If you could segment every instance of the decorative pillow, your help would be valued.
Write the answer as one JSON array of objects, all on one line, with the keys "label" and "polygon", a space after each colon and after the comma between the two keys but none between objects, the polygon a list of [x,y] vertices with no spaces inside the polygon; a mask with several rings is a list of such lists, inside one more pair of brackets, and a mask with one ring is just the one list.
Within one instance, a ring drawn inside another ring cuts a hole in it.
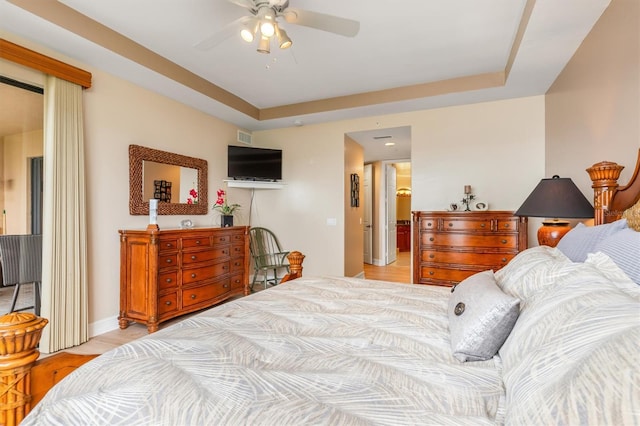
[{"label": "decorative pillow", "polygon": [[453,356],[461,362],[470,361],[487,360],[494,356],[500,348],[516,322],[519,312],[519,300],[503,293],[495,282],[493,271],[489,270],[474,275],[466,279],[453,288],[448,307],[449,326]]},{"label": "decorative pillow", "polygon": [[626,219],[628,226],[638,232],[640,232],[640,199],[636,204],[623,212],[622,218]]},{"label": "decorative pillow", "polygon": [[587,254],[595,252],[595,249],[599,242],[618,231],[627,227],[627,223],[626,219],[621,219],[611,223],[590,227],[585,226],[584,224],[580,223],[563,237],[556,247],[563,252],[566,256],[574,262],[583,262],[587,259]]},{"label": "decorative pillow", "polygon": [[521,306],[530,298],[544,289],[554,284],[559,275],[570,273],[562,267],[573,263],[558,249],[543,245],[530,248],[521,252],[512,259],[506,266],[495,272],[495,278],[498,285],[505,293],[521,300]]},{"label": "decorative pillow", "polygon": [[604,253],[613,260],[614,263],[630,278],[638,285],[640,285],[640,232],[637,232],[630,228],[626,228],[617,232],[600,242],[596,247],[595,251]]}]

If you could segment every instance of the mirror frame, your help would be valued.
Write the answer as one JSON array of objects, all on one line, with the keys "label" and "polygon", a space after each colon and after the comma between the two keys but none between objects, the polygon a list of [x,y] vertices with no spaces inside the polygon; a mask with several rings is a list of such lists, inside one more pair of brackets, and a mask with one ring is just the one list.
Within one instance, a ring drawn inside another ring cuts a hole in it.
[{"label": "mirror frame", "polygon": [[129,206],[131,215],[149,215],[149,200],[143,200],[143,162],[148,161],[190,168],[197,169],[198,193],[198,204],[174,203],[158,203],[158,215],[206,215],[208,211],[208,164],[205,160],[131,144],[129,148],[130,190],[130,199]]}]

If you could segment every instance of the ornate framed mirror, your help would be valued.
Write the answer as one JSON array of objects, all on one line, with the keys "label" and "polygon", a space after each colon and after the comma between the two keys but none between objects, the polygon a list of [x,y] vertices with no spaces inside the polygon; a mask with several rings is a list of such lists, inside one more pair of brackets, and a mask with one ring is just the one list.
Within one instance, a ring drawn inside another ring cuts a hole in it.
[{"label": "ornate framed mirror", "polygon": [[160,200],[158,204],[158,215],[204,215],[208,213],[208,165],[206,160],[196,158],[135,145],[129,145],[130,182],[130,199],[129,206],[131,215],[149,215],[149,199],[155,198]]}]

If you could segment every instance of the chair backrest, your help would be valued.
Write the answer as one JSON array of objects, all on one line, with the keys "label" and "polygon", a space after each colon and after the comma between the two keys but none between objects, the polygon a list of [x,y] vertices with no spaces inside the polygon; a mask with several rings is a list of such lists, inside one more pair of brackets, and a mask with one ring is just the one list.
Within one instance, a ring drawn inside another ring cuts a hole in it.
[{"label": "chair backrest", "polygon": [[266,228],[258,227],[254,227],[249,230],[250,244],[250,251],[257,268],[263,267],[268,265],[281,264],[283,263],[283,253],[279,241],[273,232]]},{"label": "chair backrest", "polygon": [[42,235],[0,235],[0,260],[2,267],[2,285],[7,286],[41,281],[42,269]]}]

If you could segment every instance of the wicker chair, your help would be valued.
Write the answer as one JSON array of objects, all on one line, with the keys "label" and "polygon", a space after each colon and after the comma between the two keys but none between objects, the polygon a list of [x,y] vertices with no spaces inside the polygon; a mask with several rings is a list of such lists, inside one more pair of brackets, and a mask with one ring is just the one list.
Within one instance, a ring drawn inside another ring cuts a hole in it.
[{"label": "wicker chair", "polygon": [[277,238],[273,232],[268,229],[260,227],[255,227],[250,229],[249,233],[250,241],[250,250],[254,266],[254,273],[251,288],[252,290],[259,276],[261,275],[265,290],[268,284],[273,285],[277,285],[280,281],[282,277],[278,278],[278,271],[284,270],[283,276],[289,272],[289,266],[287,258],[289,251],[283,251]]},{"label": "wicker chair", "polygon": [[[15,286],[11,304],[10,312],[23,311],[23,310],[34,309],[34,313],[38,316],[40,315],[41,295],[42,255],[42,235],[0,235],[0,263],[2,271],[2,286]],[[32,306],[28,306],[16,309],[16,305],[21,285],[31,283],[34,285],[34,302]]]}]

